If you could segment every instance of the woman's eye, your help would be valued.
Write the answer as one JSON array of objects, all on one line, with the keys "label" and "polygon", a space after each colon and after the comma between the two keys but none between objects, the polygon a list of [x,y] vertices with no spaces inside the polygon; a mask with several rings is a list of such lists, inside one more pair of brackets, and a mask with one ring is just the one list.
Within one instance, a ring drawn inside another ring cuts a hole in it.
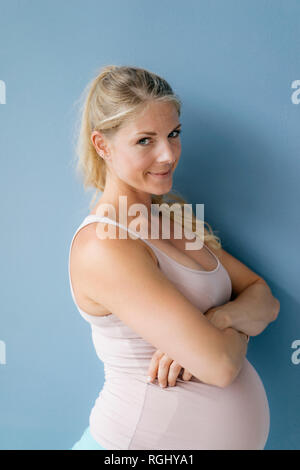
[{"label": "woman's eye", "polygon": [[173,132],[177,133],[175,136],[175,138],[179,136],[181,132],[181,129],[179,129],[172,132],[173,134]]},{"label": "woman's eye", "polygon": [[138,144],[144,145],[141,143],[146,140],[149,140],[149,138],[142,138],[144,139],[140,139],[138,142]]},{"label": "woman's eye", "polygon": [[[150,140],[150,138],[148,137],[146,137],[141,139],[138,141],[138,145],[139,144],[143,146],[146,146],[140,142],[142,142],[146,140]],[[177,138],[181,132],[181,130],[176,130],[174,131],[170,134],[170,135],[174,133],[175,133],[177,134],[173,137],[171,138]]]}]

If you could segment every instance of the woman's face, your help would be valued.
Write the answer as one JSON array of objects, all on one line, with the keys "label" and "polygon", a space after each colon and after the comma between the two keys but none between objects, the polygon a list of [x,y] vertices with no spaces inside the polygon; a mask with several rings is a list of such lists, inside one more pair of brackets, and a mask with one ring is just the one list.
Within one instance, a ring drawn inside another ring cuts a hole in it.
[{"label": "woman's face", "polygon": [[[172,188],[172,174],[179,161],[181,151],[180,128],[180,124],[177,112],[175,106],[171,103],[163,103],[151,102],[137,117],[119,129],[117,133],[104,149],[108,152],[109,158],[106,162],[113,177],[118,179],[123,186],[124,183],[140,191],[158,195],[166,193]],[[164,173],[169,171],[168,176],[157,176],[153,173]],[[150,132],[156,135],[149,135]]]}]

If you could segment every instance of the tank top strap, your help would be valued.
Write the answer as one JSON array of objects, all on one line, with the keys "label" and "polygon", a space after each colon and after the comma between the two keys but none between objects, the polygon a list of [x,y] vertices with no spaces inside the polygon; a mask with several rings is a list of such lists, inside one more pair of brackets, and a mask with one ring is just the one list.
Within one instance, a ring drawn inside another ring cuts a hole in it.
[{"label": "tank top strap", "polygon": [[136,232],[135,232],[124,225],[117,222],[107,217],[103,216],[102,217],[98,215],[94,214],[89,214],[84,220],[81,225],[80,228],[81,228],[86,225],[93,222],[106,222],[113,225],[118,226],[122,228],[132,234],[134,238],[135,239],[139,238],[140,239],[148,245],[151,249],[155,248],[148,240],[143,238]]},{"label": "tank top strap", "polygon": [[[152,249],[153,247],[149,242],[141,237],[141,236],[125,226],[107,217],[102,217],[98,215],[94,214],[90,214],[84,218],[84,219],[78,227],[73,235],[69,248],[68,261],[68,275],[71,294],[73,300],[79,311],[86,320],[88,314],[82,311],[78,305],[75,296],[72,284],[70,269],[70,263],[71,251],[74,239],[79,231],[84,227],[94,222],[106,222],[113,225],[117,226],[118,225],[129,232],[133,235],[135,239],[139,238],[143,241]],[[102,316],[100,317],[95,317],[96,321],[93,316],[93,320],[92,323],[98,322],[98,318],[100,318],[99,322],[109,317],[107,316]],[[111,317],[111,315],[108,316]]]},{"label": "tank top strap", "polygon": [[217,271],[221,264],[217,256],[204,244],[203,245],[214,259],[217,264],[216,268],[210,271],[206,271],[200,264],[198,269],[190,268],[179,263],[171,257],[166,253],[154,245],[148,240],[143,238],[137,233],[122,224],[118,223],[112,219],[94,214],[89,214],[84,220],[78,230],[84,226],[90,223],[99,221],[100,222],[106,222],[116,226],[119,226],[133,235],[135,239],[138,238],[147,244],[150,248],[159,262],[160,263],[163,256],[163,261],[173,265],[178,270],[180,269],[186,271],[203,274],[204,273],[211,274]]}]

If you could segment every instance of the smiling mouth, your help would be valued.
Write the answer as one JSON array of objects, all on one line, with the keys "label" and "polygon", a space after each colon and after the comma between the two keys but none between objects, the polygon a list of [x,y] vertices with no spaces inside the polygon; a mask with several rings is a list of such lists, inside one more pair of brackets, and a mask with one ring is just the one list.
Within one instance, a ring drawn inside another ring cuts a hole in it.
[{"label": "smiling mouth", "polygon": [[160,178],[165,178],[169,176],[170,176],[171,172],[171,167],[167,172],[163,173],[155,173],[149,172],[146,174],[150,174],[152,176]]},{"label": "smiling mouth", "polygon": [[168,170],[164,172],[147,172],[147,174],[149,174],[153,176],[162,177],[167,177],[172,173],[173,167],[174,166],[170,166]]}]

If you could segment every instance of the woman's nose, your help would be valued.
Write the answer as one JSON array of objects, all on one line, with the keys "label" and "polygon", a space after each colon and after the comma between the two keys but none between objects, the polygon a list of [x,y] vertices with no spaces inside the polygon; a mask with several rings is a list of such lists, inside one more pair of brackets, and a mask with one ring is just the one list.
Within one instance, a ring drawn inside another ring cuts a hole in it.
[{"label": "woman's nose", "polygon": [[162,147],[160,153],[159,151],[159,156],[157,159],[157,163],[162,164],[169,164],[171,165],[175,159],[175,156],[174,151],[171,147],[170,144],[167,144]]}]

